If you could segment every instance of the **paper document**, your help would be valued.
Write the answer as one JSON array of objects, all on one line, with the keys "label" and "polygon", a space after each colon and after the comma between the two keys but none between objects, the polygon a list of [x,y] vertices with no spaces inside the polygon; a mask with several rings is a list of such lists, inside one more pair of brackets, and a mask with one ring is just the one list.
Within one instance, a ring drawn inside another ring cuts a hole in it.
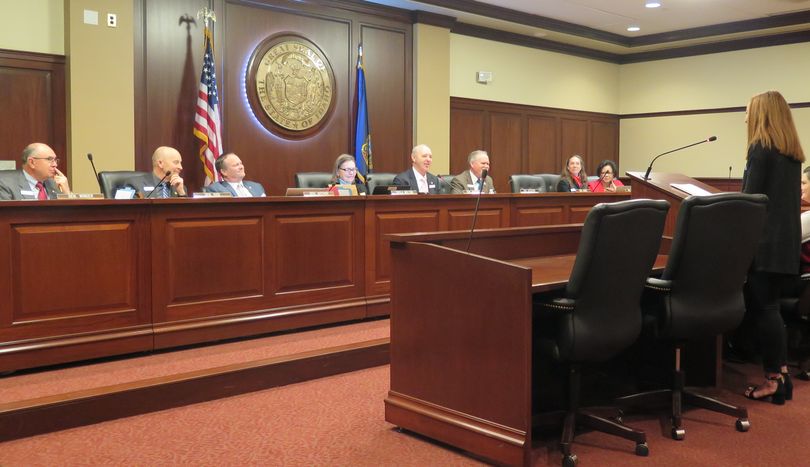
[{"label": "paper document", "polygon": [[713,193],[711,193],[693,184],[687,183],[682,184],[680,183],[671,183],[670,185],[675,188],[691,195],[701,196],[704,195],[709,195]]}]

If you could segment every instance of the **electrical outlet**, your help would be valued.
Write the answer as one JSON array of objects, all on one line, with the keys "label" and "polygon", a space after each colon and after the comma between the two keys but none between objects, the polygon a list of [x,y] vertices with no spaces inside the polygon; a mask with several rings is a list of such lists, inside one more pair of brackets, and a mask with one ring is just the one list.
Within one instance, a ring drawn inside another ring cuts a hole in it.
[{"label": "electrical outlet", "polygon": [[107,26],[109,27],[113,27],[113,28],[117,27],[117,15],[113,13],[108,13],[107,16]]}]

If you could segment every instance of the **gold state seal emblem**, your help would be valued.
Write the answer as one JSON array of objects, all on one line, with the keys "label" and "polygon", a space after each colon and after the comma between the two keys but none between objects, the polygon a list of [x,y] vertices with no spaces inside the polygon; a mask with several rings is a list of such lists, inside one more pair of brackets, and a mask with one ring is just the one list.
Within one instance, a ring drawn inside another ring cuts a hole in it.
[{"label": "gold state seal emblem", "polygon": [[297,131],[308,129],[318,124],[329,111],[333,96],[333,76],[331,68],[325,58],[315,46],[311,47],[298,39],[280,41],[268,49],[261,58],[255,72],[256,91],[263,110],[271,120],[285,129]]}]

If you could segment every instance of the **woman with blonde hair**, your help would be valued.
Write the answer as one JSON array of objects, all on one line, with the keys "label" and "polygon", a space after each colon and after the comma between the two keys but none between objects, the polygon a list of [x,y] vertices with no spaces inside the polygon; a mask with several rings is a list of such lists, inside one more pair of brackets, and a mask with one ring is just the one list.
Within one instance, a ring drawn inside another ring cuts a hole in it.
[{"label": "woman with blonde hair", "polygon": [[335,186],[340,185],[355,185],[358,194],[363,194],[367,193],[367,189],[364,183],[357,183],[357,172],[355,158],[348,154],[341,154],[336,160],[333,169],[331,184]]},{"label": "woman with blonde hair", "polygon": [[766,227],[749,271],[745,287],[746,311],[755,322],[760,343],[766,380],[758,386],[750,386],[744,393],[749,399],[768,400],[777,405],[792,398],[792,384],[788,373],[785,329],[780,312],[780,288],[783,281],[799,271],[800,237],[800,188],[801,166],[805,158],[789,106],[782,95],[774,90],[753,96],[746,107],[747,139],[747,161],[743,182],[743,193],[765,193],[769,199]]}]

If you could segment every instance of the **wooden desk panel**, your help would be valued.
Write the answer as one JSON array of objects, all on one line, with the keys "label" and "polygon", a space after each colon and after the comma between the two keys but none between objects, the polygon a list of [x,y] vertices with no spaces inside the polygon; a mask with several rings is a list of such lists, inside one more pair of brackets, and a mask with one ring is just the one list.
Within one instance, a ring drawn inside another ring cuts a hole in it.
[{"label": "wooden desk panel", "polygon": [[[0,263],[0,282],[11,285],[0,292],[0,371],[238,337],[388,314],[391,265],[387,233],[432,232],[469,228],[476,199],[468,195],[335,198],[182,199],[162,200],[68,200],[33,202],[3,202],[0,215]],[[576,217],[599,201],[628,199],[630,195],[558,194],[520,195],[498,194],[483,196],[471,251],[517,258],[528,254],[518,241],[495,243],[480,236],[480,229],[548,222]],[[578,231],[554,236],[559,240],[536,242],[530,256],[571,253],[576,250]],[[521,209],[552,209],[563,217],[521,215]],[[465,243],[468,234],[462,231],[448,242]],[[45,264],[45,285],[39,271],[30,265]]]}]

